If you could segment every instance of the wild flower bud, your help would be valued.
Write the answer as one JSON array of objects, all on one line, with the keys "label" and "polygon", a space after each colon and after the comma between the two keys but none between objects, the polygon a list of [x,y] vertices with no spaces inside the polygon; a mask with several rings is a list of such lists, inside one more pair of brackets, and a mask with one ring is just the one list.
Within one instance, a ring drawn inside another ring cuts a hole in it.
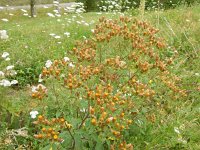
[{"label": "wild flower bud", "polygon": [[94,127],[97,123],[96,119],[93,118],[91,121],[92,125],[94,125]]}]

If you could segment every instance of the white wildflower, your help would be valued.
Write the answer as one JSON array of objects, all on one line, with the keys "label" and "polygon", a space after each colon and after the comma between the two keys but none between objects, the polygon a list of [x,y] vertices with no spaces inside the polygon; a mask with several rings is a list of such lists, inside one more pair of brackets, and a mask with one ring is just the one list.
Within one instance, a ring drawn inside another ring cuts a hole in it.
[{"label": "white wildflower", "polygon": [[181,124],[183,125],[180,125],[179,129],[184,130],[185,128],[185,124]]},{"label": "white wildflower", "polygon": [[11,70],[9,74],[11,76],[13,76],[17,74],[18,73],[14,70]]},{"label": "white wildflower", "polygon": [[180,131],[178,127],[174,127],[174,131],[178,134],[180,134]]},{"label": "white wildflower", "polygon": [[186,143],[188,142],[181,137],[177,139],[179,140],[178,141],[184,144],[188,144]]},{"label": "white wildflower", "polygon": [[63,33],[68,37],[70,37],[70,33],[68,32]]},{"label": "white wildflower", "polygon": [[126,62],[124,61],[120,61],[119,64],[120,67],[125,67],[126,66]]},{"label": "white wildflower", "polygon": [[1,21],[8,22],[8,19],[4,18],[0,20],[3,20]]},{"label": "white wildflower", "polygon": [[17,80],[12,80],[11,83],[11,85],[15,85],[19,83],[18,82]]},{"label": "white wildflower", "polygon": [[5,39],[5,40],[9,38],[8,34],[7,36],[7,31],[5,30],[0,30],[0,39]]},{"label": "white wildflower", "polygon": [[4,60],[6,61],[10,61],[10,58],[8,57]]},{"label": "white wildflower", "polygon": [[7,35],[1,35],[1,39],[4,39],[5,40],[9,38],[9,36]]},{"label": "white wildflower", "polygon": [[0,71],[0,77],[3,77],[5,75],[3,71]]},{"label": "white wildflower", "polygon": [[60,12],[57,10],[53,10],[53,12],[58,13]]},{"label": "white wildflower", "polygon": [[31,111],[30,114],[31,118],[34,119],[35,119],[38,114],[39,114],[38,111]]},{"label": "white wildflower", "polygon": [[73,62],[69,63],[69,67],[74,68],[76,66],[72,63]]},{"label": "white wildflower", "polygon": [[27,16],[28,16],[28,13],[25,13],[22,15]]},{"label": "white wildflower", "polygon": [[87,109],[84,108],[80,109],[80,112],[84,112],[83,113],[87,111],[85,110]]},{"label": "white wildflower", "polygon": [[12,65],[9,66],[8,67],[7,65],[6,70],[10,70],[14,68],[14,66]]},{"label": "white wildflower", "polygon": [[42,76],[42,74],[40,74],[39,77],[38,82],[41,83],[43,81]]},{"label": "white wildflower", "polygon": [[95,14],[101,15],[103,13],[99,12]]},{"label": "white wildflower", "polygon": [[50,68],[52,64],[52,61],[51,60],[47,60],[46,65],[45,63],[46,68]]},{"label": "white wildflower", "polygon": [[28,10],[22,9],[21,10],[22,12],[26,13],[27,11]]},{"label": "white wildflower", "polygon": [[93,29],[91,29],[91,31],[93,34],[95,30]]},{"label": "white wildflower", "polygon": [[109,117],[108,120],[111,121],[115,118],[112,117]]},{"label": "white wildflower", "polygon": [[11,86],[11,82],[8,80],[4,79],[0,81],[0,85],[1,85],[5,87]]},{"label": "white wildflower", "polygon": [[71,60],[67,57],[64,57],[64,61],[67,62]]},{"label": "white wildflower", "polygon": [[35,86],[32,87],[32,91],[33,93],[37,92],[37,87]]},{"label": "white wildflower", "polygon": [[80,21],[76,21],[77,24],[81,24],[81,22]]},{"label": "white wildflower", "polygon": [[36,85],[38,86],[32,86],[32,91],[33,93],[38,92],[39,89],[45,90],[45,92],[47,92],[47,88],[43,85],[41,84]]},{"label": "white wildflower", "polygon": [[48,16],[51,17],[56,17],[51,13],[47,13]]},{"label": "white wildflower", "polygon": [[51,36],[55,36],[57,34],[52,33],[48,34]]},{"label": "white wildflower", "polygon": [[63,78],[65,77],[65,74],[61,74],[60,77]]},{"label": "white wildflower", "polygon": [[86,11],[82,8],[80,8],[76,10],[76,13],[82,13]]},{"label": "white wildflower", "polygon": [[89,26],[89,24],[88,23],[84,23],[85,26]]},{"label": "white wildflower", "polygon": [[60,39],[62,37],[57,35],[53,37],[56,39]]},{"label": "white wildflower", "polygon": [[53,1],[53,4],[59,4],[59,2],[57,1]]},{"label": "white wildflower", "polygon": [[[55,14],[55,16],[60,17],[61,17],[61,14]],[[59,23],[61,21],[60,19]]]},{"label": "white wildflower", "polygon": [[9,55],[9,53],[8,52],[4,52],[2,55],[2,59],[3,57],[4,59],[8,57]]}]

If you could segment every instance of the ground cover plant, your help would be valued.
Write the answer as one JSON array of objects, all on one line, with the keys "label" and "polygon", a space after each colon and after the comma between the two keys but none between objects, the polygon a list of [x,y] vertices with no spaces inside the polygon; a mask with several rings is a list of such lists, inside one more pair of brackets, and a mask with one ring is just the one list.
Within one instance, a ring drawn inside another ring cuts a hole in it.
[{"label": "ground cover plant", "polygon": [[200,145],[199,140],[199,50],[198,25],[200,19],[198,14],[200,10],[198,5],[190,8],[183,7],[172,10],[157,12],[149,12],[143,16],[146,21],[141,20],[141,15],[134,15],[139,12],[134,10],[126,14],[116,13],[102,13],[68,14],[63,8],[59,13],[50,8],[38,10],[37,18],[31,19],[24,14],[24,10],[2,12],[0,16],[1,22],[0,27],[2,31],[0,44],[1,54],[1,77],[5,79],[2,75],[8,65],[13,65],[17,75],[5,77],[11,82],[15,80],[15,84],[10,87],[0,86],[0,93],[1,98],[0,113],[1,128],[0,133],[0,149],[7,149],[135,149],[198,149]]}]

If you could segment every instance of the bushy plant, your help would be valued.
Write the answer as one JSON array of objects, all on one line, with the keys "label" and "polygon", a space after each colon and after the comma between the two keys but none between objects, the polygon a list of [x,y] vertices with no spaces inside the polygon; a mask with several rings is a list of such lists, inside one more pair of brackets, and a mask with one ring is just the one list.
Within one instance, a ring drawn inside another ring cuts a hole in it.
[{"label": "bushy plant", "polygon": [[97,4],[98,0],[77,0],[75,1],[84,3],[86,11],[96,11],[97,9]]},{"label": "bushy plant", "polygon": [[34,84],[38,83],[39,77],[41,70],[41,68],[42,64],[40,63],[35,63],[37,64],[33,64],[29,66],[23,66],[19,64],[16,65],[16,71],[18,72],[17,76],[16,76],[12,79],[16,79],[19,83],[18,86],[21,87],[25,87],[25,86]]},{"label": "bushy plant", "polygon": [[85,11],[84,7],[84,3],[78,2],[80,3],[76,3],[69,7],[66,7],[65,10],[67,13],[84,13]]},{"label": "bushy plant", "polygon": [[125,0],[102,0],[98,2],[98,4],[99,10],[104,12],[109,11],[109,12],[113,11],[117,11],[121,12],[122,10],[122,12],[126,10],[130,9],[137,6],[137,3],[135,1]]},{"label": "bushy plant", "polygon": [[[121,16],[119,20],[111,20],[104,17],[99,19],[99,23],[93,31],[95,36],[82,42],[77,42],[76,46],[73,50],[68,52],[68,56],[62,59],[53,61],[49,60],[46,63],[41,74],[42,79],[51,85],[47,88],[41,84],[32,88],[32,98],[38,99],[37,108],[41,114],[36,118],[37,113],[32,114],[36,128],[33,134],[35,138],[42,141],[42,146],[47,145],[47,149],[55,147],[62,149],[82,149],[86,148],[93,149],[133,149],[133,143],[128,143],[126,135],[137,119],[138,114],[143,115],[140,111],[148,106],[151,113],[145,114],[147,119],[153,123],[159,121],[151,108],[151,106],[157,103],[158,97],[164,98],[167,100],[178,98],[182,96],[187,96],[186,91],[181,89],[176,83],[181,82],[180,78],[174,75],[172,66],[174,60],[177,56],[177,51],[167,45],[162,38],[158,37],[159,30],[149,25],[148,23],[131,18]],[[55,109],[51,108],[52,104],[47,105],[43,102],[51,100]]]},{"label": "bushy plant", "polygon": [[16,66],[12,65],[7,65],[10,63],[8,63],[10,60],[9,53],[7,52],[3,52],[3,53],[0,58],[1,66],[0,66],[1,68],[0,69],[4,69],[2,70],[0,70],[0,86],[7,87],[12,86],[18,84],[18,81],[16,80],[9,79],[12,78],[17,75],[17,73],[15,69],[13,68]]},{"label": "bushy plant", "polygon": [[190,0],[146,0],[146,7],[147,9],[156,8],[160,7],[161,8],[165,9],[174,8],[183,4],[185,4],[189,6],[195,3],[196,2],[198,1]]},{"label": "bushy plant", "polygon": [[[132,8],[138,8],[140,5],[140,0],[133,0],[135,1],[127,0],[102,0],[98,2],[98,6],[101,12],[102,11],[123,11],[128,10]],[[198,1],[190,0],[146,0],[145,3],[146,9],[150,10],[159,8],[161,9],[165,9],[174,8],[181,5],[181,4],[185,4],[189,6],[193,4]]]}]

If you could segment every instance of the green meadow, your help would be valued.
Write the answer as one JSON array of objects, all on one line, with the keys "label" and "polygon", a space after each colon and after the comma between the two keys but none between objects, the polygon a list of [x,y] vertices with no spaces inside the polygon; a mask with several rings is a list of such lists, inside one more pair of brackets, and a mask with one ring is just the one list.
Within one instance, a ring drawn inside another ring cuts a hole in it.
[{"label": "green meadow", "polygon": [[[56,99],[54,93],[50,93],[50,96],[44,100],[40,101],[31,98],[31,87],[38,84],[39,76],[47,60],[57,60],[69,55],[77,41],[82,41],[86,38],[88,39],[93,38],[93,34],[91,30],[94,29],[99,19],[103,16],[109,19],[119,19],[120,13],[102,13],[90,12],[79,15],[75,14],[65,14],[62,8],[60,17],[48,17],[47,12],[53,13],[53,8],[37,9],[37,17],[31,18],[25,15],[21,10],[9,11],[0,11],[0,30],[6,30],[9,37],[7,40],[0,40],[0,55],[7,51],[10,55],[10,61],[5,61],[0,59],[0,70],[4,68],[8,65],[14,65],[18,75],[8,78],[18,80],[18,85],[7,87],[0,86],[0,149],[41,149],[47,145],[46,149],[62,149],[61,147],[55,148],[55,145],[49,148],[47,143],[39,141],[33,138],[34,126],[29,114],[34,108],[42,112],[40,105],[45,105],[49,117],[57,115],[57,107],[55,107]],[[169,46],[173,46],[179,54],[173,64],[172,72],[182,79],[178,86],[187,91],[187,97],[170,98],[164,99],[162,95],[156,98],[159,108],[153,103],[141,109],[137,119],[141,121],[141,125],[136,121],[132,125],[128,136],[126,136],[127,143],[132,143],[135,150],[196,150],[200,149],[200,78],[200,9],[200,5],[189,7],[183,6],[172,9],[157,12],[153,11],[145,11],[144,20],[160,30],[158,35],[164,39]],[[58,82],[55,82],[55,88],[61,104],[67,105],[66,100],[68,93],[64,93]],[[145,119],[145,114],[151,106],[151,111],[155,112],[156,119],[155,123],[149,122]],[[130,10],[124,15],[134,18],[140,19],[141,17],[138,10]],[[14,131],[24,127],[27,129],[27,136],[15,136]],[[115,48],[115,41],[111,40],[109,44],[110,49],[120,50],[120,48]],[[43,84],[51,89],[51,81],[48,81]],[[87,145],[82,149],[93,149]],[[6,22],[2,21],[3,17],[9,20]],[[1,0],[0,5],[6,3]],[[66,33],[70,33],[69,37]],[[141,105],[137,101],[136,104]],[[75,146],[77,150],[80,149]]]}]

